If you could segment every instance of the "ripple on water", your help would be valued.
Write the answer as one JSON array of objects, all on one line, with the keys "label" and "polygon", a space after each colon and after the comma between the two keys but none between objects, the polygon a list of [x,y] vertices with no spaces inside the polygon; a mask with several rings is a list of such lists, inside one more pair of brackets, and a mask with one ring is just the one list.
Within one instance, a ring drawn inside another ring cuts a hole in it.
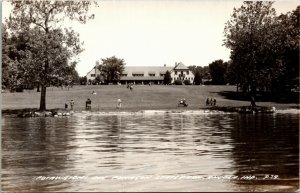
[{"label": "ripple on water", "polygon": [[[92,180],[73,182],[64,181],[44,183],[30,181],[34,176],[61,176],[72,175],[95,176],[133,176],[150,175],[157,176],[166,175],[175,176],[179,175],[188,176],[197,175],[202,176],[221,175],[248,175],[277,174],[283,178],[285,182],[294,183],[292,187],[298,188],[294,181],[298,178],[299,158],[299,137],[298,128],[299,118],[297,114],[284,114],[279,111],[272,115],[251,115],[227,114],[219,112],[197,111],[143,111],[141,112],[113,112],[109,113],[91,112],[76,113],[68,118],[53,119],[28,119],[6,118],[2,124],[2,138],[3,188],[7,191],[54,191],[139,191],[183,191],[187,189],[197,191],[226,191],[247,190],[249,184],[230,181],[219,183],[214,181],[188,180],[148,180],[130,181],[106,180],[102,181]],[[250,186],[265,191],[274,190],[269,186],[263,186],[259,181],[252,181]],[[289,188],[281,181],[269,181],[280,189]],[[30,187],[25,185],[30,183]]]}]

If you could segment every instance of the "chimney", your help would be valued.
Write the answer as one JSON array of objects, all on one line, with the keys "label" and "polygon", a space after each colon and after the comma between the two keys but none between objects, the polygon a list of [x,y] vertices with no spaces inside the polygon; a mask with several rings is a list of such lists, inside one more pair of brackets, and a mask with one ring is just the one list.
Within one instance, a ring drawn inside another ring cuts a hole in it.
[{"label": "chimney", "polygon": [[164,67],[166,67],[166,64],[164,64]]}]

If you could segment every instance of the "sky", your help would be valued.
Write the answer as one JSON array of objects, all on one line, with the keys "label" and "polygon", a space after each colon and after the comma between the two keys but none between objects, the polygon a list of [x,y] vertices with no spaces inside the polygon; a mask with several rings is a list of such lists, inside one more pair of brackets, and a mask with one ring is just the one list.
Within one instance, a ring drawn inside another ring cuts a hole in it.
[{"label": "sky", "polygon": [[[75,22],[67,22],[74,30],[80,34],[80,40],[84,42],[84,49],[86,50],[79,55],[80,60],[76,68],[80,76],[85,76],[94,66],[97,60],[114,56],[125,60],[126,66],[162,66],[165,64],[168,66],[174,66],[176,62],[181,62],[187,66],[195,65],[198,66],[205,66],[214,61],[220,59],[228,62],[230,55],[230,50],[223,46],[224,32],[225,23],[230,19],[234,7],[238,8],[242,5],[242,1],[234,0],[106,0],[98,2],[100,7],[91,9],[91,12],[95,13],[95,19],[89,21],[85,24],[80,24]],[[300,4],[295,0],[289,1],[276,1],[273,6],[276,10],[277,14],[285,13],[294,9]],[[3,1],[2,12],[2,19],[10,14],[10,10],[8,4]]]}]

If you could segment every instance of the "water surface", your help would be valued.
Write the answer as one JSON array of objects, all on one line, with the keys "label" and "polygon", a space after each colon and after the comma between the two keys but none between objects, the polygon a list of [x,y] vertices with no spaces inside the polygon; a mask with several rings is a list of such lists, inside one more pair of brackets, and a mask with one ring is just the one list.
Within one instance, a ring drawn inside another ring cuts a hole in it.
[{"label": "water surface", "polygon": [[[50,118],[20,118],[4,117],[2,121],[2,187],[4,191],[33,191],[37,192],[58,191],[62,192],[91,191],[296,191],[299,187],[299,114],[287,113],[246,115],[213,113],[166,113],[162,112],[134,113],[124,113],[106,114],[81,112],[68,117]],[[217,178],[226,178],[226,177],[231,179],[222,180]]]}]

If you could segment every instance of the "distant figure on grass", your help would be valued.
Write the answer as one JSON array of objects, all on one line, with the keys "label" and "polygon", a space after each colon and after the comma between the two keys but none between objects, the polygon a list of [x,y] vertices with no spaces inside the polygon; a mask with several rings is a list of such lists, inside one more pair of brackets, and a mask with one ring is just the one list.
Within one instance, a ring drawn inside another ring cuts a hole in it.
[{"label": "distant figure on grass", "polygon": [[92,102],[89,97],[86,102],[86,110],[91,110],[91,102]]},{"label": "distant figure on grass", "polygon": [[131,86],[129,87],[131,92],[133,89],[133,85],[129,85]]},{"label": "distant figure on grass", "polygon": [[256,106],[255,101],[255,100],[254,96],[251,96],[251,107],[254,108]]},{"label": "distant figure on grass", "polygon": [[122,101],[123,100],[119,99],[117,101],[117,108],[120,109],[122,105]]},{"label": "distant figure on grass", "polygon": [[70,104],[71,110],[73,110],[74,105],[74,101],[72,100],[71,99]]},{"label": "distant figure on grass", "polygon": [[213,102],[213,106],[216,106],[216,99],[214,99]]},{"label": "distant figure on grass", "polygon": [[68,108],[68,104],[66,102],[65,104],[65,110],[69,109]]},{"label": "distant figure on grass", "polygon": [[94,95],[98,94],[94,91],[91,93]]},{"label": "distant figure on grass", "polygon": [[213,99],[211,97],[210,101],[210,105],[213,106]]},{"label": "distant figure on grass", "polygon": [[209,98],[207,98],[206,102],[206,106],[209,106],[210,104]]},{"label": "distant figure on grass", "polygon": [[181,106],[186,107],[189,105],[186,103],[186,99],[184,98],[180,100],[179,99],[178,107]]}]

